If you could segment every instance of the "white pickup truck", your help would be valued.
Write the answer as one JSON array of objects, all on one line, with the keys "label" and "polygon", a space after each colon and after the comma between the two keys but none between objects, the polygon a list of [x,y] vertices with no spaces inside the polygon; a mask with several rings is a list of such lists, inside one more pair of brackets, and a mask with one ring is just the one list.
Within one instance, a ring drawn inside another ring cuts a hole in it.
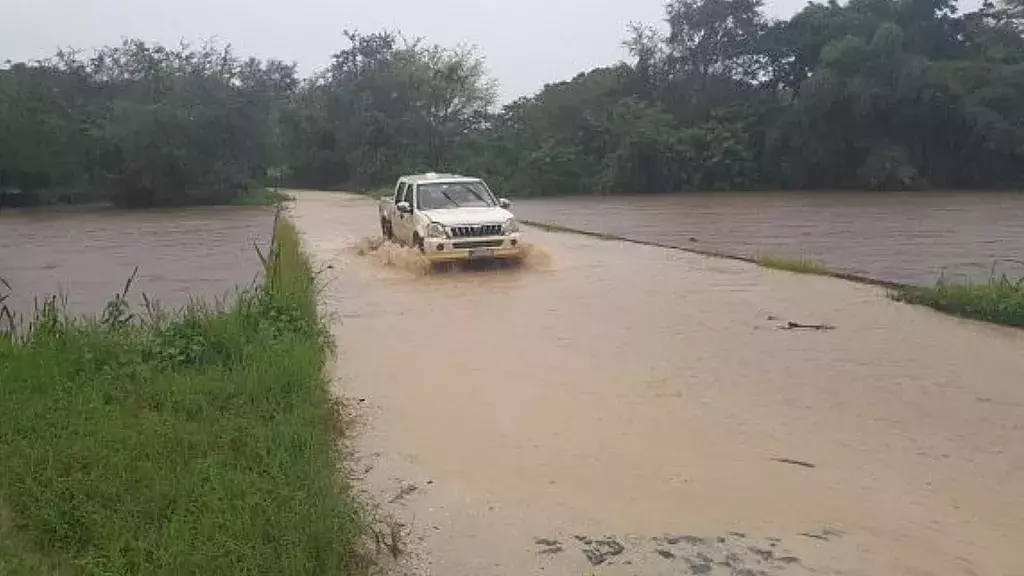
[{"label": "white pickup truck", "polygon": [[517,221],[509,210],[510,202],[503,198],[497,199],[482,179],[448,174],[429,173],[401,177],[396,184],[394,196],[384,197],[379,202],[379,216],[383,237],[408,246],[419,248],[427,258],[433,262],[478,259],[520,259],[524,254],[524,248]]}]

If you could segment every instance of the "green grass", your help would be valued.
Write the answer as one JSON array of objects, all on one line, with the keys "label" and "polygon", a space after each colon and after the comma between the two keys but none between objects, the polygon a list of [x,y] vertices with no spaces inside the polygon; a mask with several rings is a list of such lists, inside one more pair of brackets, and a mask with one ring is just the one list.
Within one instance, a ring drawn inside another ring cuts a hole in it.
[{"label": "green grass", "polygon": [[942,278],[935,286],[928,287],[908,286],[896,288],[890,291],[890,297],[898,301],[927,306],[952,315],[1015,327],[1024,327],[1024,278],[1014,280],[1004,276],[994,277],[986,283],[951,283]]},{"label": "green grass", "polygon": [[756,263],[763,267],[805,274],[824,275],[831,275],[832,271],[827,268],[823,263],[802,257],[796,258],[770,254],[760,254],[755,259]]},{"label": "green grass", "polygon": [[13,333],[0,322],[0,575],[66,574],[126,575],[131,574],[358,574],[367,572],[371,560],[362,551],[371,536],[364,511],[354,501],[340,472],[335,446],[339,421],[329,397],[323,370],[330,342],[316,311],[314,277],[292,226],[282,218],[276,225],[274,249],[264,261],[265,279],[261,288],[242,295],[227,309],[195,304],[174,315],[151,313],[134,319],[123,298],[115,298],[102,317],[92,320],[68,319],[51,298],[26,329]]}]

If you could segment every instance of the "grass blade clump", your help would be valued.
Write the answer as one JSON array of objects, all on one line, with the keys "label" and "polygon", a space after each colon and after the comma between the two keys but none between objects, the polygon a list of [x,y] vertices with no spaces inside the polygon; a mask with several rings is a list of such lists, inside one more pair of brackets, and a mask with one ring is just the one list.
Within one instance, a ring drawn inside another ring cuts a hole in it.
[{"label": "grass blade clump", "polygon": [[890,292],[890,296],[897,301],[928,306],[937,310],[956,316],[1016,327],[1024,327],[1024,278],[1013,279],[1005,275],[993,276],[985,283],[957,283],[947,281],[943,275],[934,286],[905,286],[897,288]]},{"label": "grass blade clump", "polygon": [[756,263],[763,267],[805,274],[822,275],[831,275],[832,273],[825,264],[802,256],[798,258],[795,258],[772,254],[760,254],[755,259]]},{"label": "grass blade clump", "polygon": [[369,560],[360,550],[369,537],[365,519],[338,470],[332,435],[334,417],[323,373],[330,339],[316,312],[314,277],[292,225],[279,219],[260,287],[242,294],[227,308],[194,303],[178,313],[135,318],[125,297],[131,281],[97,320],[69,318],[55,298],[47,299],[22,331],[0,329],[0,574],[357,574],[366,572]]}]

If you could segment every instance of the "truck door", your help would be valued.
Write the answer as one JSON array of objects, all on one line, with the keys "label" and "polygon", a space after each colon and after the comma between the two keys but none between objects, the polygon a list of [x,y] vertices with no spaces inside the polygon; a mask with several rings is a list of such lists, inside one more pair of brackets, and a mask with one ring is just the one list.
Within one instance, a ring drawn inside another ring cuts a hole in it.
[{"label": "truck door", "polygon": [[[411,244],[412,240],[413,226],[413,218],[411,214],[406,214],[398,211],[396,206],[395,219],[393,225],[394,233],[397,239],[402,243]],[[396,205],[401,202],[408,202],[412,207],[413,193],[413,184],[402,182],[399,187],[399,191],[396,197]]]}]

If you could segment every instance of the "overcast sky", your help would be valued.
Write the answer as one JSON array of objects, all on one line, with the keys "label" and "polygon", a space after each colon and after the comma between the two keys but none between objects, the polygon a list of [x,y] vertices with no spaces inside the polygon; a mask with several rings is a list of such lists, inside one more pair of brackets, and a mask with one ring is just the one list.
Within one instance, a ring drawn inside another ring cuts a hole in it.
[{"label": "overcast sky", "polygon": [[[387,28],[447,46],[463,43],[477,46],[500,84],[503,101],[534,92],[548,82],[566,79],[583,70],[612,63],[625,57],[621,44],[629,21],[662,24],[664,0],[375,0],[111,0],[0,0],[0,60],[27,60],[49,56],[59,47],[90,49],[118,43],[126,36],[167,44],[215,38],[232,44],[238,54],[277,58],[298,63],[304,75],[324,66],[331,55],[343,46],[342,32],[345,28],[369,32]],[[806,4],[804,0],[766,0],[766,11],[772,16],[787,17]]]}]

